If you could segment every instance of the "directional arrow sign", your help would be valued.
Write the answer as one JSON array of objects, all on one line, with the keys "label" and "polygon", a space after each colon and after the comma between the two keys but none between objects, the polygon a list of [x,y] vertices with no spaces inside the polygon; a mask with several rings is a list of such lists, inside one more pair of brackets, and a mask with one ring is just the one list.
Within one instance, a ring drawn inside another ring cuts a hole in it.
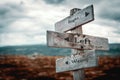
[{"label": "directional arrow sign", "polygon": [[87,50],[86,52],[85,50],[83,54],[75,54],[67,57],[61,58],[56,60],[56,72],[62,72],[67,71],[74,70],[82,68],[94,67],[98,65],[97,60],[97,58],[94,50]]},{"label": "directional arrow sign", "polygon": [[91,36],[82,34],[78,34],[68,33],[60,33],[51,31],[47,31],[47,45],[53,47],[67,48],[78,49],[87,49],[85,50],[93,49],[93,48],[97,50],[108,50],[109,48],[108,43],[108,39],[104,38]]},{"label": "directional arrow sign", "polygon": [[66,17],[66,18],[60,21],[55,24],[55,30],[58,32],[64,32],[77,27],[80,25],[84,24],[93,20],[94,20],[94,14],[93,9],[93,5],[92,5],[90,6],[89,6],[75,13],[74,15]]},{"label": "directional arrow sign", "polygon": [[85,12],[85,17],[86,17],[90,14],[88,12]]}]

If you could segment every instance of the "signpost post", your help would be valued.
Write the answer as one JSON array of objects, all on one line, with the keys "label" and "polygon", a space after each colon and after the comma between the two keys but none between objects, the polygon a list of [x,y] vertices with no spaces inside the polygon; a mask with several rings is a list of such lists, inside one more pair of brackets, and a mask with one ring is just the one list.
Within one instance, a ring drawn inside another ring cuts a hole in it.
[{"label": "signpost post", "polygon": [[[74,80],[84,80],[85,76],[84,74],[84,70],[82,69],[78,69],[73,71],[73,76]],[[79,26],[79,27],[71,31],[71,32],[76,33],[82,34],[83,33],[82,28],[82,26]],[[80,50],[73,49],[72,52],[72,54],[76,54],[75,53],[79,54],[83,54],[84,53],[84,49]],[[73,8],[73,10],[74,10],[74,9]]]},{"label": "signpost post", "polygon": [[[83,68],[94,67],[98,65],[97,61],[97,57],[95,53],[95,50],[108,50],[109,48],[108,43],[108,39],[104,38],[91,36],[87,35],[84,35],[82,29],[82,25],[89,22],[94,20],[94,18],[93,5],[91,5],[87,7],[81,10],[82,9],[75,8],[70,11],[70,16],[60,21],[55,24],[55,30],[58,32],[48,31],[47,32],[47,45],[51,47],[69,48],[73,49],[72,50],[72,52],[71,56],[69,56],[62,58],[56,60],[56,70],[57,74],[59,72],[69,71],[73,71],[73,76],[74,80],[84,80],[84,72]],[[66,31],[71,31],[71,33],[59,33],[62,32],[68,32]]]}]

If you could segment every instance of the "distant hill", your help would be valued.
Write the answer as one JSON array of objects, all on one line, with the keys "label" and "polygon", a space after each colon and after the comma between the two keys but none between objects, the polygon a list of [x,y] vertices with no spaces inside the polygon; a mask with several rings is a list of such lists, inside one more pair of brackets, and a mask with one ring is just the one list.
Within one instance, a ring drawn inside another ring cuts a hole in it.
[{"label": "distant hill", "polygon": [[[22,46],[12,46],[0,47],[0,54],[5,54],[20,55],[28,55],[35,54],[46,55],[55,56],[60,55],[64,56],[72,54],[71,53],[71,49],[57,48],[48,47],[45,45],[26,45]],[[120,44],[109,44],[110,50],[108,51],[97,51],[95,52],[99,55],[120,55]]]},{"label": "distant hill", "polygon": [[99,54],[97,55],[120,55],[120,44],[116,44],[118,43],[114,44],[109,44],[109,50],[107,51],[95,51]]},{"label": "distant hill", "polygon": [[49,47],[46,45],[25,45],[23,46],[12,46],[0,47],[0,54],[13,54],[20,55],[18,54],[23,55],[28,55],[35,54],[48,55],[52,56],[61,55],[66,55],[70,54],[70,51],[72,50],[68,49],[56,48]]}]

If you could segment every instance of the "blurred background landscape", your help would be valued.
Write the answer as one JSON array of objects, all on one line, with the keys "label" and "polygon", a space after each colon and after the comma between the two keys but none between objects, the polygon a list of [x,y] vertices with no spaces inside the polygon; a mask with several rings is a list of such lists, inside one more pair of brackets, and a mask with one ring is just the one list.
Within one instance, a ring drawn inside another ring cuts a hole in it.
[{"label": "blurred background landscape", "polygon": [[71,50],[69,49],[57,48],[48,47],[46,44],[46,32],[47,30],[54,31],[54,27],[56,22],[63,19],[68,16],[70,15],[70,9],[74,8],[78,8],[82,9],[89,5],[93,4],[94,8],[94,12],[95,20],[87,24],[83,25],[83,33],[88,35],[108,38],[109,42],[109,47],[111,48],[107,51],[96,51],[96,52],[98,59],[98,63],[99,65],[93,68],[88,68],[84,69],[85,71],[85,80],[120,80],[120,9],[119,11],[120,5],[120,0],[111,0],[113,1],[107,0],[0,0],[0,80],[73,80],[73,78],[72,71],[68,72],[58,73],[55,72],[55,63],[58,58],[67,56],[71,54]]},{"label": "blurred background landscape", "polygon": [[[9,54],[7,55],[40,55],[55,56],[66,56],[71,54],[71,49],[59,48],[55,48],[49,47],[46,45],[25,45],[27,46],[23,45],[24,46],[10,46],[0,47],[0,55],[3,55],[1,54],[5,55]],[[102,56],[106,55],[111,56],[120,56],[120,44],[116,44],[118,43],[114,44],[109,44],[110,49],[107,51],[96,51],[97,55]]]},{"label": "blurred background landscape", "polygon": [[[56,73],[56,67],[55,65],[56,59],[67,56],[71,54],[71,50],[69,49],[57,48],[53,48],[47,47],[47,45],[25,45],[23,46],[10,46],[0,47],[0,80],[73,80],[73,75],[72,71],[64,72],[60,73]],[[120,80],[120,76],[119,78],[120,72],[120,44],[110,44],[110,50],[108,51],[96,51],[96,52],[98,59],[98,66],[90,68],[86,68],[84,69],[85,73],[85,80]]]}]

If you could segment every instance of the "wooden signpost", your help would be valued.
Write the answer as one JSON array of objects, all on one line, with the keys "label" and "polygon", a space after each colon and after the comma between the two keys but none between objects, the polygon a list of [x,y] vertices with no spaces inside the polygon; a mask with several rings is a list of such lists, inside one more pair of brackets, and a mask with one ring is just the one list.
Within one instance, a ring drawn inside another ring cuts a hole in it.
[{"label": "wooden signpost", "polygon": [[48,41],[47,39],[48,46],[55,47],[64,48],[79,49],[83,49],[88,50],[92,49],[101,50],[108,50],[109,49],[108,44],[108,39],[106,38],[96,37],[82,34],[72,33],[60,33],[51,31],[47,31],[47,37]]},{"label": "wooden signpost", "polygon": [[[59,72],[69,71],[73,71],[73,76],[74,80],[84,80],[84,72],[83,68],[94,67],[98,65],[97,57],[95,53],[95,50],[108,50],[109,48],[108,43],[108,39],[106,38],[96,37],[88,35],[84,35],[82,31],[82,25],[89,22],[94,20],[93,4],[81,10],[77,8],[72,9],[70,13],[70,16],[60,21],[55,24],[55,28],[56,32],[51,31],[47,31],[47,45],[51,47],[66,48],[70,48],[72,49],[72,53],[71,56],[69,56],[62,58],[56,60],[56,70],[57,74]],[[66,31],[71,31],[71,33],[59,33],[62,32],[68,32]]]}]

